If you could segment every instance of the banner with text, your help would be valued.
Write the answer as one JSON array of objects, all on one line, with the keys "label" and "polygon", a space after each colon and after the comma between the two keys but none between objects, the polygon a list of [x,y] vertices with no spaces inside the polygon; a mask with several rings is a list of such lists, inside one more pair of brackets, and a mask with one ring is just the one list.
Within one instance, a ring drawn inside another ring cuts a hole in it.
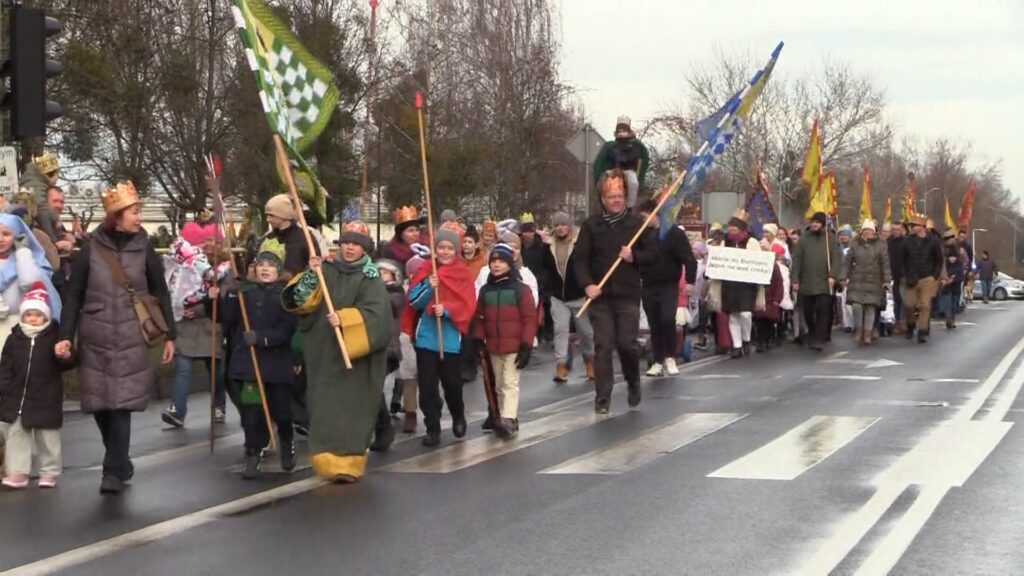
[{"label": "banner with text", "polygon": [[706,276],[712,279],[764,285],[770,284],[775,262],[775,252],[761,251],[756,251],[718,246],[708,246],[708,259],[706,267]]}]

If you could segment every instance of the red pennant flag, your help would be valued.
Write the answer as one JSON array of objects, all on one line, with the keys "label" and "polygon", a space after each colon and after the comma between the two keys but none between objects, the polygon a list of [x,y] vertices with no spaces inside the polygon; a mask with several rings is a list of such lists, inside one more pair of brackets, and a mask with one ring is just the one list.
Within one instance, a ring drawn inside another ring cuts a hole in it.
[{"label": "red pennant flag", "polygon": [[968,229],[973,216],[973,206],[975,197],[976,187],[975,183],[971,181],[962,203],[958,218],[958,221],[961,229]]}]

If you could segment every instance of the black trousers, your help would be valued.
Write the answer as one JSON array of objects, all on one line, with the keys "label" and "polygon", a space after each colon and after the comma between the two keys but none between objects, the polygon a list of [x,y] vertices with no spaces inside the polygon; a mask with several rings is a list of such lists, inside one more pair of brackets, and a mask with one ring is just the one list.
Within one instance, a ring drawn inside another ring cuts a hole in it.
[{"label": "black trousers", "polygon": [[[282,450],[291,445],[293,441],[292,409],[293,391],[291,385],[280,383],[264,383],[266,391],[268,408],[272,419],[277,425],[278,431],[278,436]],[[261,404],[245,404],[240,406],[240,412],[245,439],[244,443],[246,455],[256,455],[269,444],[270,436]]]},{"label": "black trousers", "polygon": [[426,428],[429,433],[440,433],[440,422],[442,403],[438,382],[444,392],[444,401],[448,406],[449,413],[454,417],[464,415],[463,391],[460,376],[462,361],[461,355],[445,352],[443,362],[437,352],[416,347],[417,371],[420,407],[423,413]]},{"label": "black trousers", "polygon": [[129,453],[131,433],[131,412],[127,410],[105,410],[94,413],[94,418],[100,431],[105,448],[105,453],[103,463],[103,476],[114,476],[124,481],[128,481],[134,475],[134,469],[129,457]]},{"label": "black trousers", "polygon": [[640,381],[638,336],[639,328],[639,303],[636,297],[610,296],[602,295],[590,305],[588,311],[594,331],[595,349],[596,395],[598,400],[609,401],[614,383],[613,352],[617,350],[620,358],[623,376],[630,387],[639,386]]},{"label": "black trousers", "polygon": [[645,286],[642,291],[642,302],[649,326],[651,339],[651,346],[654,362],[663,363],[667,358],[674,357],[676,337],[675,315],[679,294],[678,285],[665,285],[663,286]]},{"label": "black trousers", "polygon": [[828,294],[819,294],[811,296],[802,296],[802,303],[803,310],[810,337],[810,343],[820,345],[827,341],[832,329],[833,313],[833,304],[834,298]]}]

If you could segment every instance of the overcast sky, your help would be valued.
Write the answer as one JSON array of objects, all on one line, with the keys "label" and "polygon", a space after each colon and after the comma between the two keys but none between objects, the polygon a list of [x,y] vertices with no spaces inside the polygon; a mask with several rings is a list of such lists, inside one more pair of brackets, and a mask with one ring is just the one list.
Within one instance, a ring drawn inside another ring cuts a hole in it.
[{"label": "overcast sky", "polygon": [[758,1],[608,0],[560,0],[563,79],[578,88],[589,118],[604,138],[610,138],[618,114],[630,115],[635,126],[655,114],[685,103],[684,72],[691,63],[711,57],[716,47],[727,53],[750,51],[762,63],[780,39],[786,44],[774,73],[787,76],[808,73],[821,65],[823,57],[849,62],[856,71],[869,74],[888,93],[889,113],[899,132],[927,139],[944,136],[973,144],[973,165],[1001,159],[1005,185],[1024,199],[1024,0],[863,0],[857,1],[789,0]]}]

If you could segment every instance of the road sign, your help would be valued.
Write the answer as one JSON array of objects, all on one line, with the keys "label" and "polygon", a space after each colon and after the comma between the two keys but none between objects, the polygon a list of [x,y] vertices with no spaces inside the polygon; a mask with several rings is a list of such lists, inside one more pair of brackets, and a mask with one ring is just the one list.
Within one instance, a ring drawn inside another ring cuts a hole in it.
[{"label": "road sign", "polygon": [[579,162],[592,165],[605,141],[596,130],[595,130],[588,124],[575,134],[566,145],[567,150],[569,150]]},{"label": "road sign", "polygon": [[15,147],[0,147],[0,196],[6,197],[10,197],[18,191],[17,153]]}]

